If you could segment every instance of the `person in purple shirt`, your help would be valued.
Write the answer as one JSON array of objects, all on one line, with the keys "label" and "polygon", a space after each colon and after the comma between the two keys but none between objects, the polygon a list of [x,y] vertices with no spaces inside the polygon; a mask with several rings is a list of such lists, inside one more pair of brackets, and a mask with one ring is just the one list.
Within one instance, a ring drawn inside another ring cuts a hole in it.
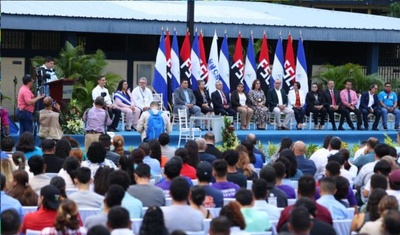
[{"label": "person in purple shirt", "polygon": [[213,162],[213,175],[215,178],[215,183],[211,184],[213,188],[218,189],[223,193],[223,197],[226,198],[234,198],[237,191],[239,191],[240,187],[238,185],[231,182],[227,181],[227,168],[228,166],[226,161],[221,159],[219,159]]},{"label": "person in purple shirt", "polygon": [[288,199],[295,199],[296,197],[296,193],[293,187],[289,185],[283,184],[282,180],[285,178],[287,169],[286,169],[285,165],[281,162],[274,162],[272,165],[272,166],[275,170],[276,174],[276,187],[277,187],[286,193]]},{"label": "person in purple shirt", "polygon": [[298,164],[298,169],[305,175],[310,175],[314,176],[316,172],[316,167],[315,163],[311,160],[307,159],[305,156],[306,150],[306,146],[304,142],[302,141],[296,141],[293,146],[293,149],[292,149],[296,157],[296,160]]},{"label": "person in purple shirt", "polygon": [[155,186],[156,186],[162,189],[165,195],[165,197],[170,197],[170,193],[169,193],[171,182],[171,180],[180,175],[181,167],[182,169],[182,164],[179,158],[177,157],[173,157],[165,164],[164,169],[164,175],[166,178],[166,179],[155,184]]}]

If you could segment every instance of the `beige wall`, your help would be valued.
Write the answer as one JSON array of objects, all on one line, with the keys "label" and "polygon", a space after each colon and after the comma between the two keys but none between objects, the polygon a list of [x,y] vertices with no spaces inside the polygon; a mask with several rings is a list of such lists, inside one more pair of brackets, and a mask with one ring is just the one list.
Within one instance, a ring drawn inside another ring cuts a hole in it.
[{"label": "beige wall", "polygon": [[[17,79],[17,83],[16,92],[18,93],[19,88],[22,86],[22,77],[24,76],[25,60],[24,58],[20,58],[2,57],[1,66],[1,90],[4,96],[9,96],[12,100],[4,99],[2,106],[8,110],[11,115],[15,113],[13,112],[14,107],[13,102],[16,102],[14,96],[17,96],[14,93],[14,83],[13,81],[15,76]],[[13,60],[15,62],[17,61],[22,63],[20,64],[13,64]]]}]

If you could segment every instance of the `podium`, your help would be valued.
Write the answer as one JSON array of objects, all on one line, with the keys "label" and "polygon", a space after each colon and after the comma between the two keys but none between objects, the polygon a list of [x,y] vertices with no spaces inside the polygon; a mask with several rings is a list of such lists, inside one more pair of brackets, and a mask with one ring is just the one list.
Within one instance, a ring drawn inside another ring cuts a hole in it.
[{"label": "podium", "polygon": [[56,102],[62,106],[69,103],[69,102],[72,97],[73,87],[74,83],[78,80],[74,79],[60,79],[55,81],[54,81],[47,83],[46,83],[49,87],[50,95]]}]

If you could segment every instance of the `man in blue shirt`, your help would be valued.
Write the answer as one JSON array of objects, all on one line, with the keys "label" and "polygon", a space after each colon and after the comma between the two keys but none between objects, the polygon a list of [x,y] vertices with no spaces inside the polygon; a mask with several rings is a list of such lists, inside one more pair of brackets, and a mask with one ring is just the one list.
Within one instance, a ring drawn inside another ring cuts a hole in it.
[{"label": "man in blue shirt", "polygon": [[336,192],[336,183],[334,179],[329,177],[325,177],[320,180],[320,193],[321,197],[317,200],[318,203],[326,207],[330,212],[333,220],[347,219],[348,218],[348,214],[347,209],[344,205],[335,199],[334,195]]},{"label": "man in blue shirt", "polygon": [[145,156],[143,160],[143,163],[145,163],[150,166],[152,175],[154,176],[156,175],[160,175],[161,173],[161,164],[159,160],[152,158],[148,155],[150,155],[150,148],[148,143],[144,142],[139,145],[139,148],[143,150],[145,154]]},{"label": "man in blue shirt", "polygon": [[315,163],[311,160],[307,159],[305,156],[306,150],[306,146],[304,142],[300,141],[296,141],[294,144],[292,149],[296,157],[296,160],[298,164],[298,169],[302,171],[304,175],[310,175],[314,176],[316,172],[316,167]]},{"label": "man in blue shirt", "polygon": [[387,123],[387,119],[388,113],[390,113],[394,114],[395,118],[395,126],[394,128],[397,132],[399,128],[400,116],[400,110],[396,107],[398,107],[397,96],[394,92],[392,92],[391,84],[390,82],[386,82],[384,88],[385,89],[378,94],[378,99],[380,103],[381,107],[382,115],[382,122],[384,130],[388,130]]},{"label": "man in blue shirt", "polygon": [[4,192],[6,182],[6,178],[2,173],[0,177],[1,189],[1,212],[2,212],[8,209],[15,209],[19,214],[22,222],[23,215],[22,208],[22,207],[19,201],[9,196]]}]

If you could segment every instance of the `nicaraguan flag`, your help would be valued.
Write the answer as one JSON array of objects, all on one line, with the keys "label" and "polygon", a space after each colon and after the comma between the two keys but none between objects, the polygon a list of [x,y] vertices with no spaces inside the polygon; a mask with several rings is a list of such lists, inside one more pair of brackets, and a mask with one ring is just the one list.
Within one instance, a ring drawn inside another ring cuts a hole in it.
[{"label": "nicaraguan flag", "polygon": [[171,84],[172,92],[180,86],[180,65],[179,52],[178,41],[176,33],[176,31],[175,30],[172,43],[171,54],[171,69],[172,79]]},{"label": "nicaraguan flag", "polygon": [[167,71],[167,64],[165,52],[165,46],[164,33],[162,32],[158,51],[157,52],[156,60],[155,64],[154,77],[153,83],[152,85],[155,91],[159,94],[163,94],[163,103],[165,108],[167,109],[168,107],[168,100]]},{"label": "nicaraguan flag", "polygon": [[206,85],[210,94],[216,90],[215,84],[217,80],[220,80],[219,68],[218,59],[218,42],[217,44],[218,37],[215,31],[213,38],[210,50],[208,64],[209,77],[208,81]]},{"label": "nicaraguan flag", "polygon": [[227,36],[225,32],[220,51],[219,64],[219,73],[221,80],[223,83],[223,90],[224,92],[229,94],[230,92],[230,75],[229,56],[228,47]]},{"label": "nicaraguan flag", "polygon": [[266,34],[264,33],[261,46],[259,57],[259,63],[257,69],[257,76],[258,80],[260,80],[262,90],[265,92],[270,88],[271,71],[270,66],[269,54]]},{"label": "nicaraguan flag", "polygon": [[284,68],[283,70],[284,58],[283,53],[282,38],[280,34],[279,36],[276,48],[275,53],[272,71],[272,77],[270,80],[270,87],[273,87],[274,85],[274,81],[277,79],[281,79],[279,80],[283,81],[284,75]]},{"label": "nicaraguan flag", "polygon": [[192,90],[196,90],[198,87],[197,81],[201,79],[200,57],[199,43],[197,30],[195,33],[195,36],[192,44],[191,57],[192,66],[191,77],[191,88]]},{"label": "nicaraguan flag", "polygon": [[189,82],[190,84],[192,67],[191,58],[190,59],[191,55],[190,40],[189,38],[190,34],[187,30],[185,38],[182,45],[180,52],[181,63],[180,67],[181,71],[181,79],[183,79]]},{"label": "nicaraguan flag", "polygon": [[284,77],[284,81],[282,81],[282,88],[288,93],[292,88],[293,84],[295,81],[295,70],[296,72],[295,65],[294,55],[293,46],[293,42],[292,37],[289,33],[288,40],[286,50],[284,66],[284,73],[285,73]]},{"label": "nicaraguan flag", "polygon": [[300,36],[297,50],[296,73],[296,81],[300,82],[301,86],[301,88],[300,88],[306,95],[309,90],[308,77],[307,70],[307,66],[305,54],[303,44],[303,40],[301,36]]},{"label": "nicaraguan flag", "polygon": [[253,42],[253,36],[251,35],[249,39],[248,45],[246,58],[244,72],[245,90],[248,92],[251,88],[253,81],[257,79],[256,70],[255,56]]},{"label": "nicaraguan flag", "polygon": [[240,31],[236,42],[235,51],[233,57],[233,63],[231,66],[231,75],[230,86],[232,89],[236,89],[237,85],[241,82],[243,82],[244,70],[243,50],[242,45],[242,41],[241,34]]},{"label": "nicaraguan flag", "polygon": [[208,79],[208,73],[206,56],[205,51],[203,39],[203,36],[202,32],[200,32],[199,41],[200,60],[200,79],[203,80],[207,85]]}]

